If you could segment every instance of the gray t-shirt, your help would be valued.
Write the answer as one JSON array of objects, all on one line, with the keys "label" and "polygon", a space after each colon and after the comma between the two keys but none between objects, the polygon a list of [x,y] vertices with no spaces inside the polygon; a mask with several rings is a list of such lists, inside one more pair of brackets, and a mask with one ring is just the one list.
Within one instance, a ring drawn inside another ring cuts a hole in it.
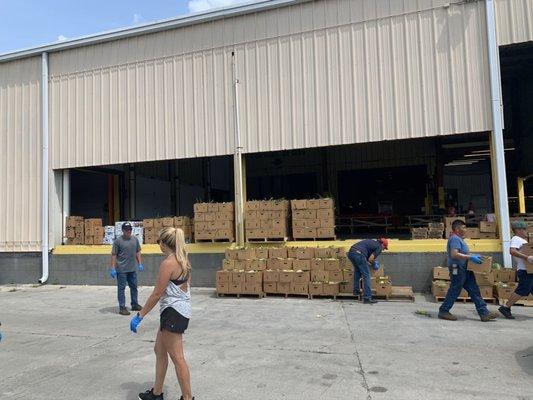
[{"label": "gray t-shirt", "polygon": [[116,255],[117,259],[116,271],[119,273],[133,272],[136,271],[137,264],[136,257],[136,253],[140,252],[141,248],[138,240],[135,236],[131,236],[129,239],[125,239],[122,237],[115,239],[113,244],[112,251],[112,255]]}]

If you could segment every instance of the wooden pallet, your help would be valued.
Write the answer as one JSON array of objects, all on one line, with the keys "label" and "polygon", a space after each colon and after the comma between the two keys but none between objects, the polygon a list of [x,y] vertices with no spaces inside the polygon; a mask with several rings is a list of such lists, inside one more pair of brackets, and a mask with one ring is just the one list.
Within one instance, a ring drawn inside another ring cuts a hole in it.
[{"label": "wooden pallet", "polygon": [[196,239],[195,242],[198,243],[210,243],[225,242],[230,243],[234,242],[234,238],[229,239],[223,238],[225,239]]},{"label": "wooden pallet", "polygon": [[373,295],[373,298],[379,299],[387,301],[408,301],[415,302],[415,297],[411,287],[405,287],[397,286],[398,289],[393,291],[390,295]]},{"label": "wooden pallet", "polygon": [[[519,300],[514,304],[517,305],[528,307],[533,307],[533,300],[529,300],[521,299],[523,300]],[[504,305],[507,303],[508,299],[498,299],[498,304],[500,305]]]},{"label": "wooden pallet", "polygon": [[[455,301],[457,302],[468,303],[473,301],[468,297],[460,297]],[[484,301],[488,303],[495,304],[499,303],[498,302],[496,298],[494,297],[490,298],[483,298]],[[435,296],[435,301],[438,302],[442,302],[445,298],[446,297]]]},{"label": "wooden pallet", "polygon": [[235,297],[240,298],[241,296],[246,297],[256,297],[259,299],[261,299],[265,297],[265,293],[256,294],[242,293],[217,293],[217,297]]},{"label": "wooden pallet", "polygon": [[289,241],[289,237],[282,237],[280,238],[247,238],[246,240],[249,242],[285,242]]},{"label": "wooden pallet", "polygon": [[[310,298],[309,294],[305,294],[287,293],[268,293],[268,296],[273,297],[282,297],[286,298],[293,297],[301,297]],[[265,292],[265,297],[267,297],[267,295]]]},{"label": "wooden pallet", "polygon": [[332,236],[334,237],[318,238],[310,238],[294,237],[294,240],[303,241],[334,241],[336,240],[336,236]]},{"label": "wooden pallet", "polygon": [[[361,300],[361,296],[360,295],[356,296],[352,294],[354,293],[339,293],[335,295],[334,294],[333,299],[336,300],[339,298],[353,299],[357,300]],[[323,296],[326,297],[332,297],[330,296]]]}]

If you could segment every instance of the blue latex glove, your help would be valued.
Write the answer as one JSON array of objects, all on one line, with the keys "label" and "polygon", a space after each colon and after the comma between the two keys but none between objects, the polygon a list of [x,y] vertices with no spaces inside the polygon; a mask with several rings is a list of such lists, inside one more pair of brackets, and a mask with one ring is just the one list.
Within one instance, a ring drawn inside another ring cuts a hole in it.
[{"label": "blue latex glove", "polygon": [[130,329],[133,333],[137,333],[137,329],[141,322],[143,318],[138,314],[137,314],[131,319],[130,324]]},{"label": "blue latex glove", "polygon": [[112,279],[116,279],[117,277],[117,272],[115,268],[112,268],[109,274]]},{"label": "blue latex glove", "polygon": [[483,262],[481,255],[474,254],[476,255],[471,255],[470,260],[475,263],[478,264],[482,264]]},{"label": "blue latex glove", "polygon": [[142,272],[143,270],[144,272],[144,266],[142,263],[138,265],[138,271]]},{"label": "blue latex glove", "polygon": [[380,265],[378,261],[374,261],[373,266],[372,264],[373,269],[377,271],[378,269],[379,271]]}]

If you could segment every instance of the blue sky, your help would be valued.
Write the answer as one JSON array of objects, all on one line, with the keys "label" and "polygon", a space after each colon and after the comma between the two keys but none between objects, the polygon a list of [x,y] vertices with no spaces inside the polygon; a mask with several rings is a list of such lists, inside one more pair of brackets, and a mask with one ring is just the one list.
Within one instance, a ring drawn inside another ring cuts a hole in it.
[{"label": "blue sky", "polygon": [[21,49],[100,32],[173,17],[220,7],[228,6],[244,2],[244,0],[109,0],[78,1],[74,0],[0,0],[0,54]]}]

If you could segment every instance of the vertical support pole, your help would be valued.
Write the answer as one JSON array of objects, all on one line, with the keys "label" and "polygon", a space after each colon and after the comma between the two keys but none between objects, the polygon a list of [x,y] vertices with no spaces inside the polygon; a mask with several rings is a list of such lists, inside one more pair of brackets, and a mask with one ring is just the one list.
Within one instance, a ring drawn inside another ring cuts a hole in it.
[{"label": "vertical support pole", "polygon": [[42,264],[42,276],[39,280],[40,283],[44,283],[48,280],[49,274],[49,138],[48,115],[48,104],[49,100],[48,89],[48,54],[43,51],[42,56],[41,96],[42,152],[42,188],[41,195],[42,199],[41,220],[41,242]]},{"label": "vertical support pole", "polygon": [[524,185],[524,181],[525,179],[521,177],[517,177],[517,189],[518,205],[519,213],[521,214],[525,214],[526,212],[525,192]]},{"label": "vertical support pole", "polygon": [[491,159],[493,175],[493,189],[495,189],[495,206],[498,219],[499,232],[502,246],[504,266],[508,268],[512,267],[512,261],[510,253],[510,224],[506,175],[505,157],[503,135],[503,105],[501,95],[501,80],[500,71],[499,48],[497,43],[495,17],[495,11],[494,0],[486,0],[486,14],[487,36],[489,66],[490,76],[491,98],[491,103],[493,127],[490,139],[491,149]]},{"label": "vertical support pole", "polygon": [[235,226],[236,242],[238,246],[243,246],[245,242],[244,233],[244,185],[243,180],[244,178],[243,169],[242,150],[240,132],[239,112],[238,89],[239,81],[237,77],[236,66],[236,52],[232,50],[233,105],[234,111],[234,143],[235,147],[234,152],[234,179],[235,201]]},{"label": "vertical support pole", "polygon": [[68,216],[70,216],[71,211],[70,208],[70,170],[66,169],[62,171],[62,206],[63,204],[62,210],[63,224],[62,222],[63,229],[63,233],[62,237],[63,237],[62,243],[65,244],[66,242],[66,220]]}]

